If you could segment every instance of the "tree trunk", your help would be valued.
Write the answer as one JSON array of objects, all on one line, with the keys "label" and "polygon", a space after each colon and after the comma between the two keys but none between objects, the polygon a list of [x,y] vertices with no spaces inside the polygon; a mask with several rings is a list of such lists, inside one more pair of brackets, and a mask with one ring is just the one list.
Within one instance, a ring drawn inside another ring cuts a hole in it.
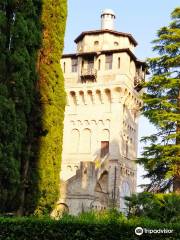
[{"label": "tree trunk", "polygon": [[27,184],[28,178],[27,180],[28,175],[29,165],[29,158],[31,149],[31,145],[29,144],[27,151],[27,155],[26,155],[27,157],[25,161],[26,162],[22,162],[22,175],[20,194],[20,198],[19,196],[20,200],[19,209],[17,211],[17,215],[19,216],[23,216],[24,214],[24,208],[26,193]]}]

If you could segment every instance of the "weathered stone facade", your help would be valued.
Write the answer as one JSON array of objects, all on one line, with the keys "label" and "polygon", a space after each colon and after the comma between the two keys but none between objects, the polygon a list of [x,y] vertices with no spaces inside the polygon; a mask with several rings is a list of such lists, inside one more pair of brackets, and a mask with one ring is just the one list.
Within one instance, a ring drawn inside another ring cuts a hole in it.
[{"label": "weathered stone facade", "polygon": [[142,103],[140,99],[141,89],[141,84],[145,77],[146,64],[138,60],[134,54],[134,49],[137,44],[135,40],[130,34],[118,32],[114,30],[114,26],[115,14],[110,10],[105,10],[101,16],[101,30],[84,32],[77,37],[75,41],[77,44],[77,53],[63,55],[61,63],[64,73],[67,96],[67,104],[65,113],[63,149],[61,173],[61,198],[59,201],[59,207],[68,209],[71,214],[75,214],[92,209],[105,209],[113,204],[122,210],[125,206],[123,197],[136,191],[136,165],[135,160],[137,156],[137,143],[138,121],[139,108],[141,107]]}]

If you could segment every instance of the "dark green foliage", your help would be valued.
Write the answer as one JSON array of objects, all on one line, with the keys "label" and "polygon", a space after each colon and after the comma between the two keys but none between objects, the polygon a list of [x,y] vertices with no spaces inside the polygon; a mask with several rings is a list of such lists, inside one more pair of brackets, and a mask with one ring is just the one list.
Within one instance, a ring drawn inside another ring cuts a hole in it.
[{"label": "dark green foliage", "polygon": [[[77,217],[65,217],[60,221],[56,221],[45,219],[35,219],[27,218],[15,219],[0,219],[0,232],[1,240],[36,240],[34,239],[43,240],[48,239],[59,240],[63,239],[64,240],[136,240],[140,239],[145,240],[175,240],[180,239],[180,234],[179,232],[180,226],[178,223],[174,224],[161,224],[163,223],[149,221],[145,219],[133,220],[126,221],[122,220],[111,221],[107,220],[95,219],[92,221],[83,220]],[[174,230],[173,234],[144,234],[141,236],[136,236],[134,231],[137,226],[149,229],[170,229]]]},{"label": "dark green foliage", "polygon": [[33,110],[35,106],[37,95],[35,87],[36,87],[37,75],[36,71],[37,51],[39,49],[41,40],[40,35],[41,35],[39,19],[40,11],[40,6],[39,1],[35,0],[0,0],[0,78],[0,190],[0,211],[12,211],[17,209],[21,201],[20,200],[21,194],[18,193],[24,191],[27,179],[27,173],[24,174],[26,166],[33,154],[33,150],[31,146],[34,140],[33,125]]},{"label": "dark green foliage", "polygon": [[18,147],[18,139],[17,123],[16,114],[13,102],[6,96],[0,95],[0,172],[1,170],[0,177],[0,201],[1,209],[5,211],[6,207],[11,208],[11,202],[15,196],[18,189],[18,185],[20,184],[20,171],[19,173],[20,165],[19,160],[15,158]]},{"label": "dark green foliage", "polygon": [[42,47],[39,53],[39,61],[38,65],[39,75],[39,81],[38,83],[42,107],[42,129],[43,135],[40,139],[39,153],[37,166],[38,176],[38,201],[35,212],[37,215],[42,214],[49,213],[58,199],[59,195],[59,177],[61,160],[62,144],[63,126],[65,103],[65,99],[64,80],[60,65],[60,59],[62,54],[64,42],[64,37],[67,9],[67,0],[54,0],[46,1],[44,0],[42,7],[42,14],[43,34]]},{"label": "dark green foliage", "polygon": [[[66,18],[66,1],[62,0],[47,1],[29,0],[0,0],[0,47],[1,51],[0,58],[0,207],[0,211],[14,211],[18,210],[19,215],[32,213],[36,208],[36,213],[42,213],[49,212],[58,198],[59,194],[59,178],[62,141],[63,122],[65,102],[65,97],[63,77],[60,67],[60,60],[63,48],[64,35]],[[43,39],[41,47],[41,33],[43,30]],[[39,82],[38,80],[37,69],[39,74]]]},{"label": "dark green foliage", "polygon": [[153,41],[154,46],[153,50],[158,52],[159,56],[149,59],[149,65],[152,72],[152,77],[144,86],[147,90],[143,97],[144,102],[143,113],[150,121],[153,124],[157,127],[157,133],[154,134],[143,139],[147,144],[142,155],[142,158],[139,159],[139,163],[144,165],[145,170],[149,173],[145,176],[150,178],[151,182],[147,189],[154,192],[164,192],[173,185],[173,190],[180,193],[180,169],[179,165],[180,159],[180,74],[179,70],[180,54],[180,8],[178,8],[173,11],[172,16],[173,22],[171,22],[169,26],[161,28],[157,33],[158,37],[157,39]]},{"label": "dark green foliage", "polygon": [[172,194],[153,194],[148,192],[144,192],[142,193],[134,194],[130,197],[126,197],[128,209],[129,209],[128,216],[129,217],[146,217],[153,220],[156,220],[163,223],[168,223],[179,222],[180,220],[180,195]]}]

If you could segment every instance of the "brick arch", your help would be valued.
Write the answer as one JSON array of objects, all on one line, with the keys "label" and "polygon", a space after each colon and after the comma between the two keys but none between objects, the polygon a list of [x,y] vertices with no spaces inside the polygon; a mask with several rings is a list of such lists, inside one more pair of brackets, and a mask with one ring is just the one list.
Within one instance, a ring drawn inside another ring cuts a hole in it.
[{"label": "brick arch", "polygon": [[77,105],[77,99],[76,92],[74,91],[70,91],[68,95],[68,101],[69,105]]},{"label": "brick arch", "polygon": [[90,125],[90,121],[88,120],[84,120],[83,122],[84,126],[89,126]]},{"label": "brick arch", "polygon": [[109,88],[105,88],[104,91],[106,93],[110,93],[111,95],[111,89]]},{"label": "brick arch", "polygon": [[105,122],[106,125],[109,129],[111,121],[110,119],[106,119]]},{"label": "brick arch", "polygon": [[79,92],[79,96],[80,102],[81,104],[85,104],[87,102],[85,100],[85,96],[84,91],[80,90]]},{"label": "brick arch", "polygon": [[93,119],[92,121],[91,119],[91,125],[92,127],[96,125],[97,125],[97,121]]},{"label": "brick arch", "polygon": [[67,204],[65,203],[59,203],[57,207],[59,211],[60,210],[63,212],[61,213],[66,213],[64,212],[69,213],[69,208]]},{"label": "brick arch", "polygon": [[116,99],[120,100],[120,99],[123,95],[123,91],[121,87],[114,87],[112,90],[112,94],[113,96],[112,97]]},{"label": "brick arch", "polygon": [[58,219],[59,219],[60,216],[61,218],[64,213],[69,213],[69,208],[67,204],[65,203],[58,203],[54,209],[51,214],[52,217],[53,215],[53,218]]},{"label": "brick arch", "polygon": [[87,104],[93,104],[93,94],[92,90],[87,90],[87,96],[86,94],[87,98]]},{"label": "brick arch", "polygon": [[104,89],[104,95],[103,93],[104,97],[104,101],[107,106],[107,111],[110,111],[111,107],[112,98],[111,89],[107,88]]},{"label": "brick arch", "polygon": [[96,99],[97,103],[102,103],[102,95],[101,90],[97,89],[95,92]]}]

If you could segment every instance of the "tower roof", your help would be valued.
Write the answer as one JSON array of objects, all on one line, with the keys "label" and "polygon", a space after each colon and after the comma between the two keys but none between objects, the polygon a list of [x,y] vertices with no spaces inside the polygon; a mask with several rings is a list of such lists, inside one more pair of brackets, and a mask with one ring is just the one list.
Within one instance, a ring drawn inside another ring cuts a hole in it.
[{"label": "tower roof", "polygon": [[136,46],[139,44],[137,42],[131,34],[127,33],[120,32],[108,29],[101,29],[103,30],[98,30],[86,31],[82,32],[74,41],[76,42],[74,43],[77,43],[83,39],[85,35],[96,35],[105,33],[109,33],[117,36],[128,37],[131,42]]},{"label": "tower roof", "polygon": [[106,9],[102,11],[101,16],[107,14],[114,15],[115,17],[115,14],[113,10],[109,9]]}]

